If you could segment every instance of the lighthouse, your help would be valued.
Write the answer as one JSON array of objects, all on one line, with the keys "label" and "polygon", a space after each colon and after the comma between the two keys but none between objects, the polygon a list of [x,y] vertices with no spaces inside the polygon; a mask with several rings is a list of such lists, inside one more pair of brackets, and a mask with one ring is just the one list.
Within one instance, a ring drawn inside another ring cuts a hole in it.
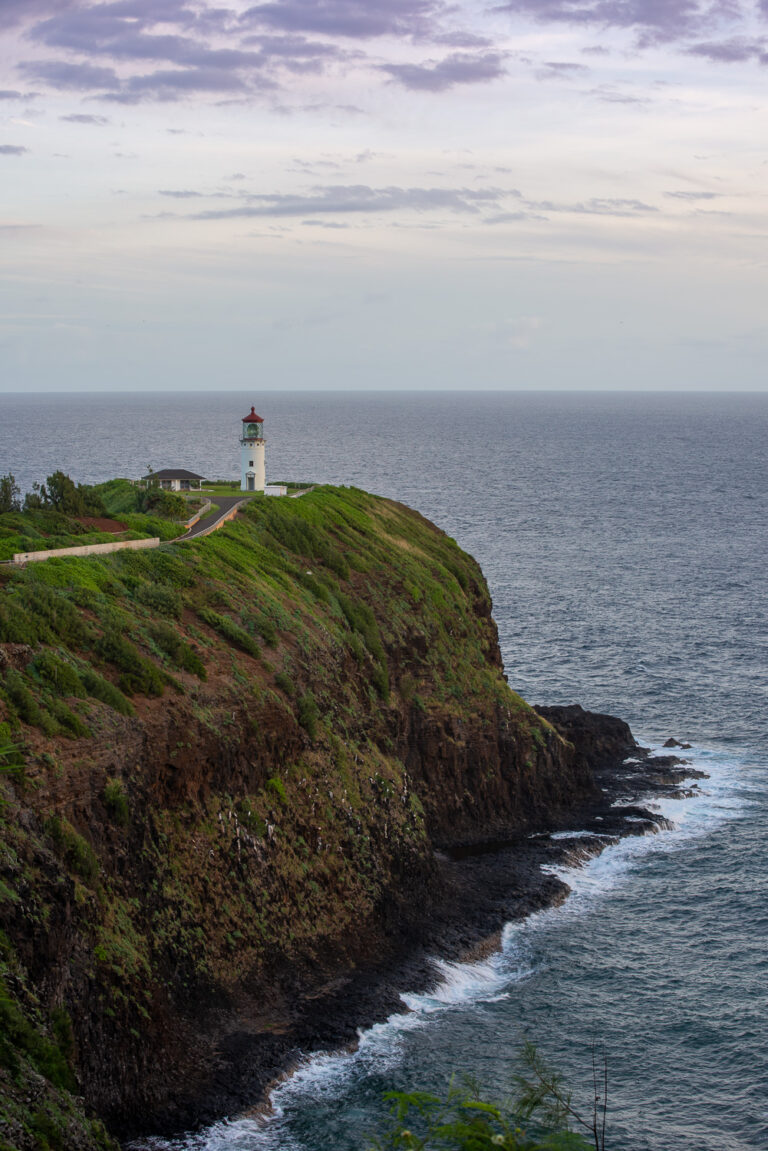
[{"label": "lighthouse", "polygon": [[242,491],[265,491],[265,440],[263,434],[263,419],[255,413],[255,408],[251,407],[250,413],[242,419],[242,428],[240,441],[241,447],[241,482],[240,486]]}]

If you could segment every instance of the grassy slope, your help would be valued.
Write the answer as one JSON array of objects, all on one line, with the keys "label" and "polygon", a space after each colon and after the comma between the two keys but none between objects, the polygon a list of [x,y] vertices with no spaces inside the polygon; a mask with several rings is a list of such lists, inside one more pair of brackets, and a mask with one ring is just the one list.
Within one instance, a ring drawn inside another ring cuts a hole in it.
[{"label": "grassy slope", "polygon": [[[8,931],[1,951],[5,1011],[19,1020],[0,1049],[6,1147],[94,1147],[101,1134],[82,1120],[77,1137],[66,1133],[74,1108],[66,1074],[92,1075],[88,1054],[67,1039],[70,1015],[76,1037],[90,1033],[103,1043],[136,1035],[137,1064],[152,1021],[208,984],[220,987],[267,975],[282,963],[328,965],[344,939],[374,921],[383,890],[400,867],[424,868],[422,805],[392,744],[392,717],[409,707],[468,723],[491,702],[504,705],[532,747],[552,739],[551,729],[507,688],[498,665],[487,590],[476,562],[414,512],[352,489],[319,488],[298,500],[254,500],[238,520],[200,543],[87,559],[50,560],[18,572],[0,568],[0,643],[9,655],[0,674],[0,731],[22,746],[24,779],[6,777],[7,801],[0,811],[0,920]],[[70,954],[40,955],[40,937],[60,931]],[[38,1104],[27,1104],[29,1077],[42,1084]],[[33,1047],[50,1047],[61,1075]],[[38,1002],[34,988],[47,979],[47,994]]]},{"label": "grassy slope", "polygon": [[41,509],[34,511],[0,513],[0,561],[10,560],[14,553],[20,552],[48,550],[156,536],[164,540],[172,539],[179,534],[178,526],[158,517],[136,514],[137,490],[131,481],[118,479],[96,487],[95,491],[101,496],[109,515],[119,517],[126,527],[125,533],[118,536],[105,532],[95,531],[82,524],[75,518],[53,509]]}]

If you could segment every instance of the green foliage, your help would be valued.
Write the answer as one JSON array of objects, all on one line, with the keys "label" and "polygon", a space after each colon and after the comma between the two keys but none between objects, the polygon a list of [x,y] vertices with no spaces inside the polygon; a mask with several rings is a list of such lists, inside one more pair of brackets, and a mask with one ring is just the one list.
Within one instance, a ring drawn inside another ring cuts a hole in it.
[{"label": "green foliage", "polygon": [[342,593],[337,593],[337,600],[347,622],[352,629],[361,635],[371,655],[378,661],[384,660],[384,652],[376,619],[372,608],[361,599],[353,599],[349,596]]},{"label": "green foliage", "polygon": [[37,655],[30,666],[31,672],[52,692],[58,696],[83,698],[88,694],[75,668],[68,662],[61,659],[51,651],[44,651]]},{"label": "green foliage", "polygon": [[62,700],[54,698],[47,702],[51,714],[64,733],[73,738],[84,738],[90,736],[91,732],[88,726],[77,713],[66,705]]},{"label": "green foliage", "polygon": [[102,660],[117,667],[121,672],[119,683],[120,689],[128,694],[140,693],[149,696],[161,696],[163,692],[163,679],[155,665],[141,655],[135,646],[117,630],[108,630],[100,637],[95,646],[96,652]]},{"label": "green foliage", "polygon": [[53,815],[45,821],[45,830],[58,854],[62,857],[69,868],[87,882],[93,883],[99,875],[99,865],[97,857],[90,845],[72,826],[67,820],[57,815]]},{"label": "green foliage", "polygon": [[18,1074],[19,1069],[18,1052],[26,1055],[37,1071],[56,1087],[71,1091],[76,1090],[76,1084],[65,1053],[57,1043],[51,1041],[29,1022],[10,993],[6,981],[0,978],[0,1064],[8,1069],[13,1074]]},{"label": "green foliage", "polygon": [[139,490],[131,480],[118,478],[94,486],[93,490],[101,500],[108,515],[115,516],[135,512],[139,510],[138,504]]},{"label": "green foliage", "polygon": [[59,470],[48,476],[45,485],[35,485],[35,491],[39,496],[43,506],[49,506],[67,515],[78,516],[91,515],[96,516],[105,515],[105,508],[97,492],[91,487],[80,484],[76,485],[69,476]]},{"label": "green foliage", "polygon": [[166,519],[183,520],[189,518],[189,511],[186,501],[181,495],[150,484],[147,488],[139,492],[138,507],[139,512],[151,513]]},{"label": "green foliage", "polygon": [[293,697],[295,693],[295,686],[290,676],[284,672],[279,672],[275,674],[274,679],[275,685],[289,697]]},{"label": "green foliage", "polygon": [[119,713],[128,716],[135,714],[135,710],[130,702],[116,686],[96,673],[92,668],[85,668],[81,673],[81,678],[88,695],[103,702]]},{"label": "green foliage", "polygon": [[249,627],[261,636],[266,646],[270,648],[276,648],[278,641],[278,637],[276,628],[274,623],[266,614],[262,613],[258,615],[248,615],[245,621]]},{"label": "green foliage", "polygon": [[198,654],[192,646],[185,642],[179,633],[172,627],[163,623],[159,623],[149,627],[149,635],[151,639],[168,657],[177,667],[190,672],[202,680],[206,680],[207,676],[206,667]]},{"label": "green foliage", "polygon": [[282,780],[278,777],[273,777],[267,780],[266,787],[267,792],[271,793],[277,797],[282,802],[286,802],[287,798],[286,788]]},{"label": "green foliage", "polygon": [[15,511],[19,511],[21,507],[20,500],[20,490],[16,482],[13,474],[8,473],[0,477],[0,514]]},{"label": "green foliage", "polygon": [[175,588],[160,584],[141,582],[136,587],[134,595],[138,602],[163,615],[176,619],[182,618],[183,601],[179,593]]},{"label": "green foliage", "polygon": [[313,693],[309,690],[298,699],[297,716],[299,724],[307,733],[310,739],[314,742],[317,734],[317,724],[319,716],[318,706]]},{"label": "green foliage", "polygon": [[59,729],[59,725],[44,707],[40,706],[23,675],[15,669],[11,668],[5,672],[4,694],[21,720],[31,726],[36,726],[49,735],[54,735]]},{"label": "green foliage", "polygon": [[257,658],[260,654],[260,648],[251,635],[229,617],[216,612],[208,608],[199,608],[198,617],[216,631],[231,644],[250,655]]},{"label": "green foliage", "polygon": [[[500,1148],[504,1151],[589,1151],[590,1145],[583,1137],[569,1129],[567,1114],[558,1113],[556,1121],[550,1125],[550,1115],[543,1103],[528,1107],[519,1098],[506,1102],[489,1101],[483,1098],[477,1084],[470,1079],[459,1085],[453,1080],[445,1098],[423,1091],[387,1093],[384,1097],[389,1104],[389,1121],[384,1131],[369,1146],[369,1151],[494,1151]],[[529,1122],[537,1111],[533,1127],[529,1130]]]},{"label": "green foliage", "polygon": [[127,796],[121,780],[113,778],[108,780],[104,788],[103,795],[104,804],[113,822],[121,827],[127,826],[130,816],[130,810]]}]

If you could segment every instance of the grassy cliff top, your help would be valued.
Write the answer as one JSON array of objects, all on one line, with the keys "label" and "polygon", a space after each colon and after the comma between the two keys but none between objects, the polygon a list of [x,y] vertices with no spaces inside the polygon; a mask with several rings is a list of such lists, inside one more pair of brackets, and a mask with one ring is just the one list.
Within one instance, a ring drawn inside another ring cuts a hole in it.
[{"label": "grassy cliff top", "polygon": [[[205,677],[210,656],[225,649],[251,657],[243,673],[262,683],[269,680],[270,649],[284,649],[288,664],[300,664],[314,691],[322,697],[322,659],[312,668],[312,648],[325,646],[329,632],[367,671],[374,694],[385,701],[389,693],[390,654],[407,647],[416,632],[436,674],[419,690],[461,706],[499,672],[488,665],[487,654],[495,642],[487,590],[478,565],[447,536],[410,509],[353,489],[319,487],[297,500],[254,499],[228,527],[195,544],[169,544],[156,550],[83,558],[57,558],[19,570],[0,570],[0,643],[27,645],[35,655],[25,667],[9,667],[0,679],[0,705],[11,728],[32,724],[51,736],[59,733],[80,736],[99,720],[89,701],[95,699],[127,715],[133,711],[132,697],[188,692]],[[452,657],[460,638],[463,645],[471,639],[478,647],[476,661],[457,663]],[[477,612],[490,623],[485,632],[477,629]],[[405,694],[418,689],[406,681]]]}]

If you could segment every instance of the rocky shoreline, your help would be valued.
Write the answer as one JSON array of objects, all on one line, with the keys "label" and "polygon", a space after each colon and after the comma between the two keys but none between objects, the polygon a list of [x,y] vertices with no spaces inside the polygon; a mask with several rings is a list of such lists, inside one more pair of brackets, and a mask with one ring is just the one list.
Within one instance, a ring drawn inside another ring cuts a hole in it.
[{"label": "rocky shoreline", "polygon": [[[432,897],[419,929],[397,938],[396,951],[340,976],[320,988],[310,982],[308,991],[303,988],[301,975],[287,981],[278,993],[284,1022],[266,1035],[235,1030],[218,1047],[205,1094],[176,1100],[173,1107],[154,1117],[153,1135],[170,1137],[198,1129],[225,1117],[267,1112],[269,1091],[307,1057],[317,1052],[355,1048],[358,1032],[405,1010],[400,992],[424,992],[435,985],[434,957],[466,963],[497,950],[503,925],[564,902],[570,892],[567,884],[544,868],[579,865],[625,837],[655,833],[668,827],[667,820],[638,803],[638,797],[689,797],[698,791],[697,781],[707,776],[676,755],[655,755],[636,743],[627,724],[614,717],[596,714],[576,706],[536,708],[574,746],[577,759],[592,772],[597,787],[593,798],[577,807],[561,822],[511,839],[436,845],[439,901]],[[134,1151],[153,1146],[142,1137],[126,1144]],[[666,746],[684,747],[671,739]]]}]

